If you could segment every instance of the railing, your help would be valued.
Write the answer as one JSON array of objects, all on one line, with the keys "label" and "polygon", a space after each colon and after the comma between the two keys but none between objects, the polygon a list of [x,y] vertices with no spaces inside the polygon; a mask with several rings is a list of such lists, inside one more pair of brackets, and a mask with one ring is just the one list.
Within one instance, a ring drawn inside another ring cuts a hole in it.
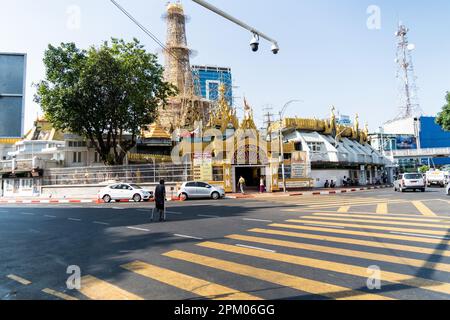
[{"label": "railing", "polygon": [[422,149],[402,150],[388,151],[387,150],[386,155],[392,157],[414,157],[435,156],[437,155],[442,156],[446,156],[450,157],[450,148],[428,148],[426,149]]},{"label": "railing", "polygon": [[193,167],[189,164],[179,165],[159,163],[161,164],[149,165],[121,166],[108,166],[94,167],[76,168],[50,169],[45,171],[43,181],[43,186],[56,185],[85,185],[106,184],[114,182],[134,183],[138,184],[145,183],[156,183],[163,179],[168,182],[181,182],[188,181],[193,179]]}]

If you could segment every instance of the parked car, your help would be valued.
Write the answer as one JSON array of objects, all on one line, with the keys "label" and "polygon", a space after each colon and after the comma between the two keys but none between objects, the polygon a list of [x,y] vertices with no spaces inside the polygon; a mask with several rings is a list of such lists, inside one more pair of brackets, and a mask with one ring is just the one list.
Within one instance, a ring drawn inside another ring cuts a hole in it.
[{"label": "parked car", "polygon": [[183,200],[192,199],[199,199],[201,198],[206,199],[210,198],[211,199],[217,200],[225,197],[225,192],[223,188],[218,188],[211,185],[207,183],[201,182],[187,182],[183,184],[178,192],[178,197]]},{"label": "parked car", "polygon": [[394,183],[394,190],[397,191],[404,192],[407,190],[415,190],[413,191],[419,190],[423,192],[427,191],[426,190],[426,182],[422,174],[414,173],[407,173],[399,175]]},{"label": "parked car", "polygon": [[138,185],[132,184],[119,183],[110,185],[102,189],[98,194],[98,198],[103,200],[104,202],[109,203],[113,200],[117,201],[126,200],[132,200],[136,202],[147,201],[153,198],[153,192],[146,190]]},{"label": "parked car", "polygon": [[450,184],[447,184],[446,190],[446,194],[450,196]]},{"label": "parked car", "polygon": [[444,188],[446,183],[447,183],[448,172],[443,171],[439,170],[431,170],[426,173],[426,182],[428,187],[434,186],[435,185]]}]

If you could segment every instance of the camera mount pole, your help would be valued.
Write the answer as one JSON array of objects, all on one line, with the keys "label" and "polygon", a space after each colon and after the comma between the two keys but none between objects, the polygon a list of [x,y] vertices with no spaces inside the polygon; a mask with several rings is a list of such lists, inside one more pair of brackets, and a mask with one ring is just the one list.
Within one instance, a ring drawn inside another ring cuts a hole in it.
[{"label": "camera mount pole", "polygon": [[203,0],[191,0],[194,2],[213,12],[234,23],[249,31],[255,35],[257,35],[262,38],[263,38],[278,47],[278,42],[270,37],[252,27],[240,20],[234,17],[220,9],[207,2]]}]

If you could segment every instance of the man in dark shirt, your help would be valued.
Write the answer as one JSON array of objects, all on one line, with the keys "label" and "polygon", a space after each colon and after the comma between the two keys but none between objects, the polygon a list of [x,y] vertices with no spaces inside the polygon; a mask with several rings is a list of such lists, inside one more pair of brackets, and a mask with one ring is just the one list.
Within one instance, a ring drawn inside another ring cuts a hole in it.
[{"label": "man in dark shirt", "polygon": [[156,187],[155,192],[155,203],[157,212],[159,212],[160,218],[159,222],[160,221],[165,221],[165,216],[164,212],[165,208],[166,194],[165,181],[161,180],[159,185]]}]

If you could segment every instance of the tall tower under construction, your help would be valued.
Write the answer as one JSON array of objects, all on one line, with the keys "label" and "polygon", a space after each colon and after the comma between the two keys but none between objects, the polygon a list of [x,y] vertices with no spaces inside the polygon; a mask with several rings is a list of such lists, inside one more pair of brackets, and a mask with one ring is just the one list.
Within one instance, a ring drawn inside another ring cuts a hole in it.
[{"label": "tall tower under construction", "polygon": [[182,5],[179,3],[170,3],[167,8],[167,13],[163,16],[167,22],[167,36],[165,56],[165,80],[173,84],[179,88],[181,95],[186,95],[190,93],[184,91],[192,88],[192,74],[190,64],[190,58],[191,50],[187,47],[186,26],[186,18]]},{"label": "tall tower under construction", "polygon": [[180,128],[193,129],[197,126],[208,121],[209,110],[209,106],[208,102],[195,94],[193,76],[190,61],[191,51],[187,46],[186,25],[187,18],[180,2],[167,4],[167,13],[163,17],[167,23],[167,38],[164,52],[165,62],[165,66],[164,77],[166,81],[174,85],[178,88],[179,92],[178,96],[169,100],[169,104],[161,108],[160,113],[160,123],[165,129],[170,131]]}]

